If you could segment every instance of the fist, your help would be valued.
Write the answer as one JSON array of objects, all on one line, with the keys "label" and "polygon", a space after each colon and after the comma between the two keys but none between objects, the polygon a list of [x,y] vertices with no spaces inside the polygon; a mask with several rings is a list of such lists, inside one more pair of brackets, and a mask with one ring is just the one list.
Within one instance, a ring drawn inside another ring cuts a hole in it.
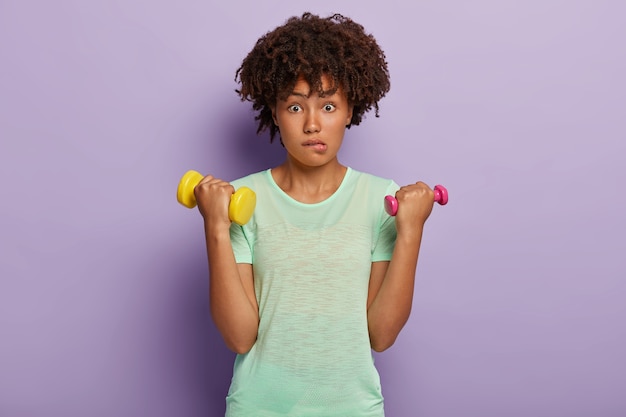
[{"label": "fist", "polygon": [[396,216],[396,224],[399,232],[402,227],[421,227],[427,220],[433,208],[434,202],[434,191],[423,182],[417,182],[417,183],[401,187],[396,193],[395,197],[398,203],[398,210]]},{"label": "fist", "polygon": [[230,226],[230,221],[228,213],[228,209],[231,197],[235,190],[233,186],[227,182],[207,174],[194,188],[194,195],[198,204],[198,209],[205,220],[217,224],[222,224]]}]

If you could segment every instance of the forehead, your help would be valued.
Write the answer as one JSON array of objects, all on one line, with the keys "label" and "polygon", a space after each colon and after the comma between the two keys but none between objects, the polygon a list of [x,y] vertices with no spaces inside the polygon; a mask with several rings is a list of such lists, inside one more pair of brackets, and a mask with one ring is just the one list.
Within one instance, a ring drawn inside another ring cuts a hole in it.
[{"label": "forehead", "polygon": [[[340,85],[336,84],[332,78],[326,75],[322,75],[321,80],[321,91],[317,91],[317,94],[324,97],[336,95],[336,94],[343,95],[343,91]],[[293,91],[288,91],[288,95],[302,95],[308,97],[312,94],[312,87],[305,77],[301,75],[297,79],[292,90]]]}]

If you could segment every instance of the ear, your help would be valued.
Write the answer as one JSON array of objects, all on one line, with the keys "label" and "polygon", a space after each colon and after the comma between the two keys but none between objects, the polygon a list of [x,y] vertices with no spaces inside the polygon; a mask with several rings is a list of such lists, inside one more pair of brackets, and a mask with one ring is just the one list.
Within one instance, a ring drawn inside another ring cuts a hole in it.
[{"label": "ear", "polygon": [[270,108],[272,116],[273,121],[276,126],[278,126],[278,123],[276,115],[276,106],[267,106]]}]

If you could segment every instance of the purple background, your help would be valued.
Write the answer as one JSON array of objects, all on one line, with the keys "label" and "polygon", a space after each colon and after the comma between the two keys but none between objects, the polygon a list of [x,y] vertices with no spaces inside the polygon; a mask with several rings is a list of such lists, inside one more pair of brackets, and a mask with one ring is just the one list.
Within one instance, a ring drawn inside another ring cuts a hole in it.
[{"label": "purple background", "polygon": [[[625,3],[619,0],[465,1],[386,1],[373,4],[324,0],[308,4],[317,13],[341,12],[356,19],[375,35],[387,53],[393,90],[381,103],[381,118],[370,117],[348,132],[341,159],[348,165],[405,183],[420,180],[447,185],[452,199],[447,207],[436,207],[428,223],[420,261],[412,316],[393,348],[377,356],[389,417],[626,416],[626,288],[624,179],[626,94]],[[209,318],[207,300],[208,281],[201,217],[175,203],[175,189],[181,173],[191,168],[230,179],[277,164],[284,158],[281,147],[256,136],[249,104],[240,102],[234,93],[234,71],[259,36],[305,8],[297,2],[275,1],[16,1],[0,1],[0,257],[0,416],[74,416],[222,416],[233,359]]]}]

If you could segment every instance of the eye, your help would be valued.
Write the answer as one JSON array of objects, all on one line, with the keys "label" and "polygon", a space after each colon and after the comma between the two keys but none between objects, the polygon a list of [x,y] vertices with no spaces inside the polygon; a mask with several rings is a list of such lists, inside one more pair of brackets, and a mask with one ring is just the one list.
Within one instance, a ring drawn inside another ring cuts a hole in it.
[{"label": "eye", "polygon": [[300,105],[291,105],[288,107],[288,111],[294,113],[300,112],[301,110],[301,109]]},{"label": "eye", "polygon": [[331,111],[335,110],[335,105],[331,104],[332,103],[328,103],[324,105],[323,109],[327,112],[333,112]]}]

